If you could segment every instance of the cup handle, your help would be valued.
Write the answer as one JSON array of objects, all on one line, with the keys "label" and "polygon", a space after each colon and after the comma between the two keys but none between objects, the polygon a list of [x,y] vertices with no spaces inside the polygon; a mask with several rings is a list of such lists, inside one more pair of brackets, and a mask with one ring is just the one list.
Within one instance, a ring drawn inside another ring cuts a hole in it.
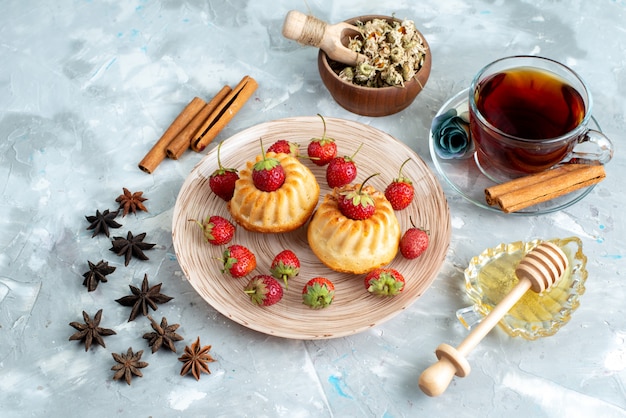
[{"label": "cup handle", "polygon": [[613,144],[609,138],[599,131],[589,129],[586,133],[579,138],[572,150],[564,162],[587,164],[606,164],[612,159],[614,151]]}]

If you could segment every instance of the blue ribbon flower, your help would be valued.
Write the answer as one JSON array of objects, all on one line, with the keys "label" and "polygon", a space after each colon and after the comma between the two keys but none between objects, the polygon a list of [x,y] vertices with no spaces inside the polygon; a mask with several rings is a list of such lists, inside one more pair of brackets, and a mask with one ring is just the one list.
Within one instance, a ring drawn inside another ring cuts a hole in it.
[{"label": "blue ribbon flower", "polygon": [[435,151],[440,158],[445,159],[459,159],[468,158],[472,156],[474,152],[474,145],[471,139],[469,127],[468,112],[464,112],[458,116],[456,109],[452,108],[433,119],[431,129]]}]

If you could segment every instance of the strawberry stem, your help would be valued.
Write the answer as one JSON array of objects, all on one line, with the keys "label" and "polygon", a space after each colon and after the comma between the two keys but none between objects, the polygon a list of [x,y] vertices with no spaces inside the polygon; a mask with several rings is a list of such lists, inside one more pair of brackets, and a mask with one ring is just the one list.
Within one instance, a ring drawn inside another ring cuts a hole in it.
[{"label": "strawberry stem", "polygon": [[428,235],[430,234],[430,231],[421,227],[417,227],[413,221],[411,216],[409,216],[410,223],[413,228],[416,228],[424,232]]},{"label": "strawberry stem", "polygon": [[204,230],[204,224],[199,221],[195,219],[188,219],[189,222],[194,222],[200,226],[200,228]]},{"label": "strawberry stem", "polygon": [[402,172],[403,169],[407,162],[411,160],[411,158],[408,158],[402,163],[399,170],[399,174],[398,177],[401,178],[403,177]]},{"label": "strawberry stem", "polygon": [[363,144],[362,142],[354,153],[350,158],[351,160],[354,159],[354,158],[361,148]]},{"label": "strawberry stem", "polygon": [[321,118],[323,125],[323,133],[321,139],[322,140],[326,139],[325,138],[326,132],[326,123],[324,117],[322,115],[318,113],[317,115]]},{"label": "strawberry stem", "polygon": [[366,182],[372,178],[378,175],[380,175],[380,173],[375,173],[373,174],[372,174],[363,181],[360,186],[358,192],[358,194],[362,194],[362,190]]},{"label": "strawberry stem", "polygon": [[217,153],[218,169],[220,169],[220,171],[223,167],[221,163],[220,154],[221,144],[222,146],[223,141],[218,144]]}]

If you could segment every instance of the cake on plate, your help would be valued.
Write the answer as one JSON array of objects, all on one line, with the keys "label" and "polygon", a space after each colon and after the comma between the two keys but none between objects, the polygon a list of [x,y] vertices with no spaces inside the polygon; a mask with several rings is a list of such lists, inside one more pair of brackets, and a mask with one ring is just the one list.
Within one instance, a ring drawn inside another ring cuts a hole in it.
[{"label": "cake on plate", "polygon": [[382,193],[369,186],[364,186],[363,190],[367,192],[373,200],[375,205],[375,210],[372,216],[363,220],[357,220],[349,218],[340,211],[338,201],[340,194],[358,188],[358,184],[336,188],[330,193],[325,196],[310,221],[307,232],[308,243],[313,253],[327,266],[335,271],[356,274],[363,274],[390,263],[396,256],[401,235],[400,225],[391,205]]},{"label": "cake on plate", "polygon": [[267,152],[266,158],[276,158],[280,163],[285,173],[284,183],[277,190],[268,192],[257,189],[254,184],[252,177],[252,173],[255,163],[263,159],[263,155],[258,155],[255,161],[248,161],[239,174],[240,178],[236,182],[233,196],[228,205],[232,217],[240,225],[250,231],[266,233],[276,233],[292,231],[305,224],[315,209],[319,199],[320,188],[314,175],[310,170],[296,158],[284,153]]}]

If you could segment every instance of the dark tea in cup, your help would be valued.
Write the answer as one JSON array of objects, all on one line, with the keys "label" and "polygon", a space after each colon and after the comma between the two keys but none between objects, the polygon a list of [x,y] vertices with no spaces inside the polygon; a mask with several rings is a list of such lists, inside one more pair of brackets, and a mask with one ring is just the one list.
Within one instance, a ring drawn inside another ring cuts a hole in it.
[{"label": "dark tea in cup", "polygon": [[[574,156],[573,151],[577,143],[602,141],[600,148],[608,147],[612,156],[612,143],[600,133],[586,128],[590,118],[591,99],[583,81],[570,69],[554,61],[538,57],[518,56],[501,59],[485,67],[475,78],[470,89],[470,130],[477,149],[475,157],[480,168],[486,175],[497,180],[504,180],[522,175],[546,170]],[[607,162],[607,155],[597,156],[593,155],[588,160]]]},{"label": "dark tea in cup", "polygon": [[579,93],[563,79],[555,75],[539,69],[523,67],[512,69],[493,75],[479,84],[475,92],[476,107],[490,124],[509,135],[521,138],[540,140],[562,136],[577,127],[583,119],[585,114],[585,102]]}]

